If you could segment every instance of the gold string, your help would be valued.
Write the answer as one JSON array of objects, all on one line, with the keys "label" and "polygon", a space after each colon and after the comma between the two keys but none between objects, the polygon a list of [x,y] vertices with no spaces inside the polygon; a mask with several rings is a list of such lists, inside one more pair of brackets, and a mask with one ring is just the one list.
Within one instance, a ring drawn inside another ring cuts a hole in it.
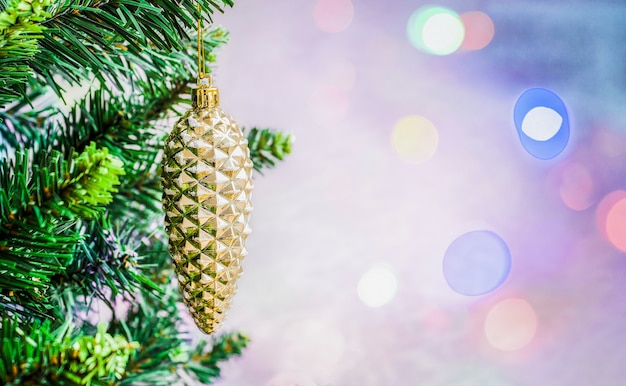
[{"label": "gold string", "polygon": [[202,79],[205,74],[205,53],[203,35],[202,16],[200,4],[201,3],[197,2],[197,7],[199,15],[198,20],[198,79]]}]

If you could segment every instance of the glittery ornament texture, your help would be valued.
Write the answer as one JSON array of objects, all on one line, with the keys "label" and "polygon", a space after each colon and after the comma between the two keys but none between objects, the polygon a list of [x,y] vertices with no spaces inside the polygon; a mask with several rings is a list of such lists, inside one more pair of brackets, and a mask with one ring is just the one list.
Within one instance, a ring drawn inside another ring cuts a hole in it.
[{"label": "glittery ornament texture", "polygon": [[232,117],[218,107],[193,107],[179,119],[166,142],[162,172],[163,201],[166,229],[169,235],[169,250],[175,264],[179,285],[185,302],[199,328],[207,334],[213,333],[223,321],[236,289],[236,283],[242,272],[241,262],[246,255],[245,242],[250,231],[248,224],[251,207],[250,197],[253,184],[251,176],[253,165],[249,155],[247,140]]}]

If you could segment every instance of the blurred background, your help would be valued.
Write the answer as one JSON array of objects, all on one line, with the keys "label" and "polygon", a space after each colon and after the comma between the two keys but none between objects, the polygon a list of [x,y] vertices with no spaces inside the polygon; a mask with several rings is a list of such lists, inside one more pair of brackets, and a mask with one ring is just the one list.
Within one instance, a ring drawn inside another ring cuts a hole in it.
[{"label": "blurred background", "polygon": [[277,168],[257,177],[249,249],[238,293],[223,330],[243,329],[253,339],[247,352],[226,366],[219,386],[369,386],[423,386],[626,385],[626,70],[626,3],[618,1],[459,0],[455,1],[311,0],[236,1],[235,8],[213,18],[230,32],[231,42],[218,53],[216,77],[224,109],[246,126],[281,128],[296,134],[293,153]]}]

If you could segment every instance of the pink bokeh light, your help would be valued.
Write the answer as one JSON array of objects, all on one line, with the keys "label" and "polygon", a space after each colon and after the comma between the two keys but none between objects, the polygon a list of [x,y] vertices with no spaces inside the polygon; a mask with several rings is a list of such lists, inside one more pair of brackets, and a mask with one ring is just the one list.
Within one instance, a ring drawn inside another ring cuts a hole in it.
[{"label": "pink bokeh light", "polygon": [[335,33],[341,32],[348,28],[352,22],[354,14],[354,8],[351,0],[319,0],[316,5],[314,11],[314,21],[318,28],[324,32]]},{"label": "pink bokeh light", "polygon": [[[597,206],[596,213],[596,224],[598,229],[605,239],[609,241],[617,247],[614,243],[615,240],[621,247],[626,239],[626,233],[621,233],[623,241],[616,241],[617,235],[624,231],[623,226],[618,224],[620,216],[626,224],[626,217],[621,217],[624,214],[622,209],[624,200],[626,200],[626,191],[622,190],[616,190],[606,195]],[[609,215],[611,218],[611,222],[609,223]],[[611,226],[611,229],[609,233],[609,225]]]},{"label": "pink bokeh light", "polygon": [[487,46],[493,39],[495,32],[494,23],[488,15],[479,11],[471,11],[461,14],[460,16],[465,28],[465,37],[460,48],[467,50],[479,50]]},{"label": "pink bokeh light", "polygon": [[622,198],[611,207],[607,215],[606,222],[606,228],[608,240],[617,248],[622,251],[626,252],[626,198]]}]

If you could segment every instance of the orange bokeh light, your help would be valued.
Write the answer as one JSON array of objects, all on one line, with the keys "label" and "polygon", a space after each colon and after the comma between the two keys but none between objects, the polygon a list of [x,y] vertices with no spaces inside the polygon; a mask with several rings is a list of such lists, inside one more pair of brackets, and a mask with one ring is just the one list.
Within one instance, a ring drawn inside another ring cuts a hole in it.
[{"label": "orange bokeh light", "polygon": [[510,298],[501,301],[492,307],[485,320],[485,334],[488,342],[495,348],[504,351],[512,351],[522,349],[530,343],[535,335],[537,327],[537,317],[533,308],[526,300],[518,298]]}]

